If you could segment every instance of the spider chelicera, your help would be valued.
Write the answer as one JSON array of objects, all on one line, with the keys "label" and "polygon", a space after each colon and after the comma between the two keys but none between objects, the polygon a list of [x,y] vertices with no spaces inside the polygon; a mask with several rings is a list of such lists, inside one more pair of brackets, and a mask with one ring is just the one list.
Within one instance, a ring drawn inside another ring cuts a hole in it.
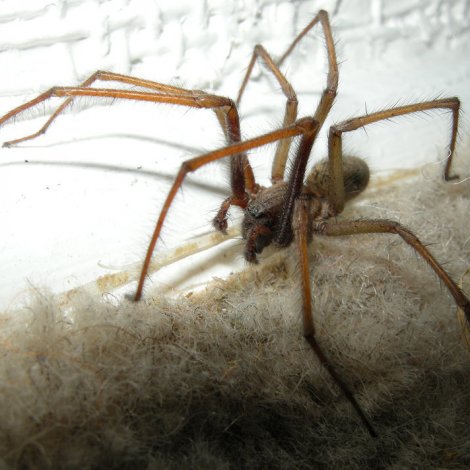
[{"label": "spider chelicera", "polygon": [[[450,173],[457,135],[460,103],[458,98],[445,98],[399,106],[353,118],[332,126],[329,131],[328,158],[316,164],[306,177],[306,168],[313,144],[332,106],[337,93],[338,71],[335,48],[327,12],[321,10],[295,39],[278,61],[274,61],[261,44],[255,47],[236,102],[228,98],[195,90],[189,90],[110,72],[97,71],[77,87],[54,87],[30,101],[10,111],[0,119],[0,125],[22,112],[52,97],[66,97],[40,130],[33,134],[4,143],[9,146],[34,138],[44,133],[52,122],[76,97],[87,96],[166,103],[194,108],[210,109],[214,111],[226,138],[227,146],[183,162],[164,203],[147,250],[134,299],[140,300],[153,252],[170,207],[187,174],[215,160],[230,157],[231,196],[223,201],[213,222],[214,227],[223,233],[227,228],[227,213],[231,206],[238,206],[243,210],[242,235],[246,241],[244,253],[246,260],[253,263],[266,246],[273,244],[282,248],[295,242],[300,262],[303,326],[304,336],[318,358],[348,399],[371,435],[377,434],[348,387],[338,375],[316,340],[312,309],[308,249],[309,243],[313,235],[340,236],[370,233],[386,233],[397,234],[425,260],[443,282],[470,324],[470,301],[419,239],[409,230],[396,222],[384,219],[339,221],[334,218],[341,213],[346,202],[361,193],[367,186],[369,179],[369,169],[364,161],[356,157],[342,156],[342,133],[353,131],[378,121],[401,115],[437,109],[449,109],[453,117],[449,151],[444,170],[445,181],[457,178]],[[315,112],[312,116],[297,119],[297,98],[294,90],[280,69],[281,65],[304,36],[318,23],[322,26],[326,42],[328,65],[327,83]],[[255,64],[259,59],[274,76],[287,99],[282,128],[242,142],[238,108]],[[272,186],[266,188],[256,184],[246,151],[278,141],[271,174]],[[144,88],[150,91],[139,91],[90,87],[97,80],[119,82]],[[295,136],[300,137],[289,176],[285,179],[285,168],[291,142]]]}]

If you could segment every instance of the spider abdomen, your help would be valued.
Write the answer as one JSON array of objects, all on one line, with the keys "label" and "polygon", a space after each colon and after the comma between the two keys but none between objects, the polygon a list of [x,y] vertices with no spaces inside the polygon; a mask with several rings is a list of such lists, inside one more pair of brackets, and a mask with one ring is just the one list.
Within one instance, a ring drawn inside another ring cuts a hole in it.
[{"label": "spider abdomen", "polygon": [[[343,156],[342,166],[343,170],[345,194],[345,201],[349,200],[361,193],[367,187],[370,176],[370,171],[368,166],[365,161],[358,157],[352,156]],[[316,164],[312,169],[307,178],[306,183],[307,188],[317,197],[322,198],[327,198],[329,194],[330,178],[329,159],[323,159]]]}]

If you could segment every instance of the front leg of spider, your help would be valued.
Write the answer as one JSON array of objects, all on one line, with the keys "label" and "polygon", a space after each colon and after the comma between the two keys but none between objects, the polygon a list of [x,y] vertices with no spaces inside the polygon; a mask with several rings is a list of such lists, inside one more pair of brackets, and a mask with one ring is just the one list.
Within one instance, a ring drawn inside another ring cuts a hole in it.
[{"label": "front leg of spider", "polygon": [[[303,299],[302,311],[304,328],[304,336],[318,359],[347,398],[353,407],[371,436],[376,438],[377,434],[351,391],[335,370],[316,340],[312,311],[312,304],[308,258],[308,246],[310,239],[311,220],[322,216],[322,207],[328,207],[327,197],[330,181],[328,166],[323,162],[316,166],[304,185],[304,178],[310,153],[318,131],[319,125],[311,131],[303,135],[294,160],[288,183],[284,182],[275,183],[271,187],[262,190],[251,200],[246,209],[242,227],[242,234],[246,240],[245,257],[248,261],[256,262],[256,254],[272,243],[279,247],[287,247],[295,238],[299,256],[301,271],[301,284]],[[347,158],[344,175],[346,199],[352,198],[366,187],[369,179],[368,169],[357,177],[357,167],[359,159],[353,157],[351,166]],[[349,169],[350,165],[353,169],[351,174]]]},{"label": "front leg of spider", "polygon": [[[317,224],[322,224],[324,220],[336,215],[332,210],[327,197],[328,191],[331,184],[331,178],[327,160],[317,163],[307,178],[300,195],[296,198],[292,218],[292,227],[299,259],[302,300],[303,334],[320,362],[351,404],[367,430],[372,437],[378,437],[377,433],[349,388],[336,371],[316,339],[313,317],[311,283],[309,265],[309,256],[308,247],[311,240],[313,221],[318,220]],[[369,171],[367,166],[361,159],[354,157],[345,157],[343,161],[343,184],[345,199],[349,200],[362,192],[367,186],[369,179]]]},{"label": "front leg of spider", "polygon": [[378,434],[370,422],[350,389],[336,371],[316,339],[313,317],[311,284],[309,266],[309,255],[308,248],[311,237],[311,219],[314,212],[311,198],[304,196],[297,199],[295,206],[293,220],[293,228],[295,235],[296,246],[299,258],[302,300],[303,333],[305,338],[320,362],[351,404],[367,430],[372,437],[378,437]]}]

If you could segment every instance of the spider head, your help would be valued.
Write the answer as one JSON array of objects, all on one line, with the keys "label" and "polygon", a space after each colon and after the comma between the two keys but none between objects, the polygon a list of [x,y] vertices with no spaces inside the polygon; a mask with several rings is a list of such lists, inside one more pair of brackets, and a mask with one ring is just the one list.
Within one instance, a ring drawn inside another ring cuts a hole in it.
[{"label": "spider head", "polygon": [[[343,169],[345,193],[345,199],[349,200],[355,197],[365,190],[368,184],[370,176],[369,168],[365,161],[358,157],[350,156],[343,156]],[[328,197],[330,180],[328,159],[323,159],[314,166],[307,179],[306,185],[317,197],[324,198]]]},{"label": "spider head", "polygon": [[287,186],[285,182],[279,182],[268,188],[264,188],[259,191],[249,203],[245,210],[245,213],[242,225],[242,236],[246,240],[245,255],[246,260],[250,262],[256,262],[256,254],[261,253],[265,247],[272,243],[282,209],[285,194]]}]

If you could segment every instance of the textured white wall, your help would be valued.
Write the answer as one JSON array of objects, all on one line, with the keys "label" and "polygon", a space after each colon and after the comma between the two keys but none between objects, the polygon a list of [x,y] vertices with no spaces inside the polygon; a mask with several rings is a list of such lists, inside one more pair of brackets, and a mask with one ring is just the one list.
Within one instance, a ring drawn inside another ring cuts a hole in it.
[{"label": "textured white wall", "polygon": [[[459,96],[467,113],[470,101],[470,0],[394,0],[312,1],[250,0],[229,2],[212,0],[160,1],[144,0],[80,1],[2,0],[0,10],[0,115],[53,85],[75,85],[98,69],[110,70],[235,97],[255,43],[261,43],[277,57],[319,8],[329,10],[341,62],[339,96],[325,129],[333,122],[401,102],[428,100],[438,95]],[[119,266],[141,259],[163,195],[182,158],[223,144],[213,117],[200,112],[135,103],[128,105],[97,106],[97,100],[83,100],[83,112],[61,117],[44,137],[15,149],[0,149],[0,176],[2,232],[0,238],[1,266],[0,296],[6,305],[13,293],[27,285],[26,279],[37,285],[47,285],[60,290],[79,284],[105,272],[96,263]],[[432,162],[445,157],[449,130],[449,115],[436,112],[430,116],[397,119],[396,123],[383,123],[345,137],[345,146],[365,156],[375,173],[383,169]],[[300,98],[300,115],[311,114],[327,78],[322,36],[318,29],[299,48],[284,67]],[[284,100],[277,84],[268,77],[251,83],[241,107],[244,136],[258,135],[281,123]],[[227,178],[210,169],[200,177],[217,195],[195,205],[189,189],[168,229],[178,242],[184,240],[191,216],[196,216],[195,228],[205,230],[222,197]],[[28,112],[14,124],[0,129],[1,142],[36,130],[44,120],[44,105],[34,112]],[[258,175],[266,177],[266,159],[255,155],[251,157]],[[326,155],[324,135],[314,148],[314,158]],[[461,146],[468,140],[468,119],[463,115],[461,130]]]},{"label": "textured white wall", "polygon": [[[262,43],[274,56],[278,55],[319,8],[327,9],[331,14],[341,67],[340,95],[334,120],[360,113],[392,104],[397,100],[409,101],[431,99],[437,95],[460,96],[465,107],[469,94],[470,1],[466,0],[425,0],[405,1],[385,0],[321,1],[241,0],[230,2],[211,0],[170,1],[166,0],[61,1],[33,0],[20,2],[4,0],[0,6],[0,92],[2,97],[1,112],[52,85],[75,85],[99,68],[212,91],[234,97],[255,43]],[[297,90],[309,94],[319,94],[324,83],[325,67],[321,36],[317,30],[299,49],[286,69]],[[419,153],[418,164],[434,148],[415,144],[410,154]],[[431,134],[446,126],[430,123]],[[314,105],[311,99],[302,112],[310,113]],[[266,94],[277,88],[275,84],[262,89]],[[249,102],[258,105],[258,97],[250,97]],[[282,98],[277,98],[281,112]],[[463,136],[469,133],[465,124]]]},{"label": "textured white wall", "polygon": [[254,44],[261,42],[274,52],[279,52],[318,9],[327,9],[332,16],[336,38],[341,41],[344,59],[376,62],[388,55],[388,60],[405,55],[413,56],[431,50],[436,51],[462,49],[469,43],[469,2],[465,0],[381,0],[323,1],[241,0],[229,2],[212,0],[160,1],[155,0],[65,1],[32,0],[28,1],[3,0],[0,9],[1,32],[0,51],[3,93],[21,93],[44,89],[56,83],[75,83],[97,69],[110,69],[120,73],[150,74],[160,81],[172,80],[179,75],[189,86],[218,88],[226,75],[244,63]]}]

